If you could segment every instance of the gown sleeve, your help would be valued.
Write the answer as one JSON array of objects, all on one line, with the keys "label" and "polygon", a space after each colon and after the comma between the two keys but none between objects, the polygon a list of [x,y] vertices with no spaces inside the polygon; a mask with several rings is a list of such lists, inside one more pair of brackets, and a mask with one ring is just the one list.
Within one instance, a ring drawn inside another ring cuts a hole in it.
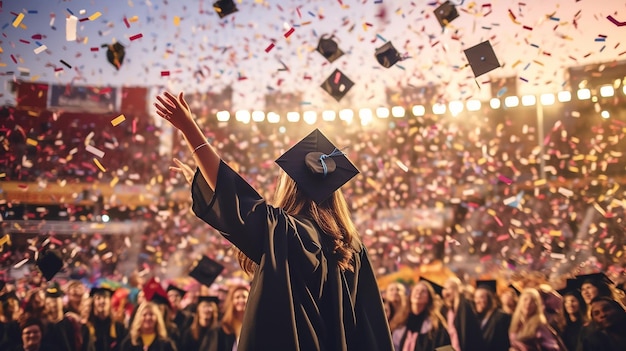
[{"label": "gown sleeve", "polygon": [[196,215],[217,230],[248,257],[258,264],[265,253],[273,254],[273,248],[277,242],[286,242],[290,251],[295,250],[298,254],[290,255],[290,259],[297,260],[300,267],[312,272],[319,266],[318,258],[321,250],[317,229],[312,222],[287,215],[282,209],[269,206],[265,199],[237,173],[221,160],[220,162],[215,192],[211,189],[199,170],[196,171],[192,185],[193,210]]}]

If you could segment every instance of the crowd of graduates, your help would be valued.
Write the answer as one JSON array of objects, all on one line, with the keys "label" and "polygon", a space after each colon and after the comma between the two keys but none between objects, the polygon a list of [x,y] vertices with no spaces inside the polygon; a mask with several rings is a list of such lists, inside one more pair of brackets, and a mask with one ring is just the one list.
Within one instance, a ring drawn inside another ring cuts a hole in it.
[{"label": "crowd of graduates", "polygon": [[[577,276],[567,280],[566,286],[556,289],[536,276],[504,286],[495,280],[481,280],[465,285],[457,276],[450,276],[440,285],[424,277],[413,283],[393,281],[380,289],[396,351],[429,351],[448,345],[459,351],[618,351],[626,344],[626,296],[621,285],[616,285],[603,272]],[[54,351],[155,350],[186,350],[232,351],[236,349],[250,286],[244,283],[233,283],[221,286],[201,284],[197,289],[184,290],[173,283],[166,285],[154,278],[142,283],[134,294],[118,285],[102,283],[90,288],[80,281],[70,280],[63,283],[40,281],[38,286],[32,279],[27,293],[18,295],[13,284],[9,283],[0,290],[0,350]]]}]

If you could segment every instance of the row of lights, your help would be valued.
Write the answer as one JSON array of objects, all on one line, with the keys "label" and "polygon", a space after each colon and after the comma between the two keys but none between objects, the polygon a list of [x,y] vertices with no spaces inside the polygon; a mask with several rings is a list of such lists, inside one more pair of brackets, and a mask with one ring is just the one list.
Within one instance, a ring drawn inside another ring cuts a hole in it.
[{"label": "row of lights", "polygon": [[[437,103],[432,105],[432,113],[436,115],[443,115],[449,109],[451,116],[458,116],[465,108],[471,112],[479,111],[482,106],[481,100],[467,100],[465,104],[461,101],[452,101],[447,104]],[[269,112],[257,111],[238,110],[235,115],[236,121],[246,124],[252,122],[262,122],[267,119],[268,123],[280,123],[281,116],[275,112]],[[557,100],[562,103],[571,101],[572,96],[570,91],[562,91],[556,94],[549,93],[541,94],[539,98],[540,102],[543,106],[553,105]],[[403,118],[406,112],[404,107],[395,106],[390,109],[386,107],[380,107],[375,110],[377,118],[388,118],[392,116],[396,118]],[[362,124],[367,124],[373,121],[374,111],[368,108],[364,108],[357,111]],[[317,123],[317,111],[305,111],[302,115],[302,120],[306,123],[311,125]],[[509,108],[520,106],[520,97],[514,96],[509,96],[504,99],[504,106]],[[352,121],[354,117],[354,111],[350,109],[341,109],[338,114],[340,120],[347,121]],[[533,95],[523,95],[521,99],[521,106],[534,106],[537,102],[537,97]],[[613,97],[615,93],[612,85],[600,86],[600,97]],[[322,112],[322,120],[330,122],[336,120],[337,114],[334,110],[327,110]],[[579,89],[576,96],[580,100],[593,99],[590,89]],[[412,109],[413,116],[424,116],[427,108],[423,105],[414,105]],[[287,122],[299,122],[301,117],[300,112],[293,111],[286,114]],[[218,111],[217,120],[221,122],[226,122],[230,120],[230,111]],[[501,108],[502,103],[499,98],[492,98],[488,103],[493,110]],[[622,90],[626,95],[626,85]],[[598,100],[594,95],[593,100]]]}]

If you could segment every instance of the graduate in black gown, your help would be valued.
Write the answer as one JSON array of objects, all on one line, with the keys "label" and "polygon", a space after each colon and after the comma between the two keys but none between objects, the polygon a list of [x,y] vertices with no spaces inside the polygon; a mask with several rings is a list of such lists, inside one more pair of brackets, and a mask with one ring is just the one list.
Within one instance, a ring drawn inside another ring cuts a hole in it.
[{"label": "graduate in black gown", "polygon": [[609,297],[595,297],[590,304],[592,318],[597,327],[582,343],[582,351],[623,351],[626,346],[626,312],[621,304]]},{"label": "graduate in black gown", "polygon": [[47,324],[46,335],[44,339],[44,347],[53,347],[59,351],[93,351],[93,344],[90,342],[89,335],[83,335],[79,316],[74,313],[63,313],[63,303],[62,299],[64,294],[59,285],[54,284],[46,289],[46,294],[44,312]]},{"label": "graduate in black gown", "polygon": [[493,351],[508,350],[510,346],[508,332],[511,321],[511,315],[504,313],[499,307],[496,295],[496,280],[477,281],[477,287],[474,293],[474,304],[478,320],[481,328],[483,339],[485,343],[484,351]]},{"label": "graduate in black gown", "polygon": [[188,328],[184,330],[180,350],[191,351],[209,351],[209,347],[211,340],[212,332],[210,331],[217,329],[219,321],[218,300],[216,296],[199,296],[195,314],[194,314],[192,322]]},{"label": "graduate in black gown", "polygon": [[110,289],[102,287],[95,287],[90,290],[90,295],[92,299],[91,310],[89,317],[83,328],[83,339],[89,338],[95,346],[95,351],[118,351],[122,340],[126,337],[127,331],[122,323],[112,319],[111,308],[111,298],[113,291]]},{"label": "graduate in black gown", "polygon": [[53,345],[43,345],[43,338],[44,328],[41,318],[26,317],[19,323],[20,336],[16,342],[18,344],[10,349],[7,348],[2,350],[13,351],[58,351]]},{"label": "graduate in black gown", "polygon": [[583,299],[578,290],[567,290],[561,291],[563,298],[563,308],[565,320],[565,324],[560,336],[568,351],[575,351],[579,348],[580,334],[583,326],[588,322],[587,315],[587,308]]},{"label": "graduate in black gown", "polygon": [[166,289],[167,296],[170,302],[171,313],[173,317],[173,321],[176,325],[178,329],[181,333],[191,324],[192,318],[186,311],[182,310],[181,306],[181,302],[183,298],[187,292],[185,290],[171,284]]},{"label": "graduate in black gown", "polygon": [[122,342],[120,347],[120,351],[177,351],[175,344],[168,336],[165,324],[159,308],[155,303],[146,301],[139,306],[134,320],[129,329],[129,333]]},{"label": "graduate in black gown", "polygon": [[485,350],[484,342],[480,325],[471,305],[471,303],[462,295],[462,283],[457,277],[451,277],[445,282],[442,296],[444,303],[442,310],[442,315],[446,320],[446,324],[452,345],[456,351],[481,351]]},{"label": "graduate in black gown", "polygon": [[[157,97],[156,112],[182,132],[198,166],[192,185],[193,209],[195,214],[220,232],[241,251],[245,262],[242,266],[254,274],[239,344],[239,350],[329,350],[390,351],[393,347],[378,287],[368,255],[351,219],[349,208],[339,188],[359,172],[343,152],[339,150],[317,129],[275,161],[283,170],[271,205],[244,179],[222,160],[196,123],[182,93],[177,97],[167,92]],[[187,174],[186,165],[178,164],[181,170]]]},{"label": "graduate in black gown", "polygon": [[208,351],[228,351],[239,350],[238,345],[238,341],[241,335],[245,310],[249,295],[249,290],[248,286],[242,285],[235,285],[230,287],[229,292],[225,300],[223,315],[218,327],[211,329],[208,335]]}]

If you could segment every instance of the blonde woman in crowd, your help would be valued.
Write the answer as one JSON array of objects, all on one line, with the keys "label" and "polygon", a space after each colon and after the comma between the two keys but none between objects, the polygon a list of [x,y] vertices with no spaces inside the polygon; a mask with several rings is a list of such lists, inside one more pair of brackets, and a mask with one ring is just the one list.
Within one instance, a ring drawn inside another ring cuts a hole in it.
[{"label": "blonde woman in crowd", "polygon": [[402,322],[405,321],[408,316],[409,310],[409,305],[408,298],[405,286],[401,283],[397,282],[391,282],[385,290],[385,302],[388,306],[389,310],[389,327],[392,332],[399,327],[400,327]]},{"label": "blonde woman in crowd", "polygon": [[513,314],[509,331],[509,337],[511,345],[510,350],[515,351],[567,351],[562,345],[554,331],[551,329],[543,312],[544,308],[540,294],[535,288],[527,288],[522,291],[519,302]]},{"label": "blonde woman in crowd", "polygon": [[220,326],[212,330],[208,351],[236,351],[243,324],[243,318],[249,294],[249,288],[244,285],[236,285],[230,288],[224,304],[224,310]]},{"label": "blonde woman in crowd", "polygon": [[129,330],[129,334],[121,343],[120,351],[176,351],[175,345],[168,337],[165,324],[161,313],[157,305],[151,302],[144,302],[139,307],[137,311],[136,316],[131,325]]}]

